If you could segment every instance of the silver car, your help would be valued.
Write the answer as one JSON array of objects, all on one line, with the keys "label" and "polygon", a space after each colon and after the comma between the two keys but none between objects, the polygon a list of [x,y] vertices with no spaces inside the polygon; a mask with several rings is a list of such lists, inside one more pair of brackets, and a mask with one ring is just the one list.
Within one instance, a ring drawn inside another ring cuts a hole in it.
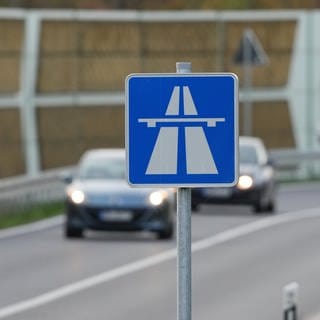
[{"label": "silver car", "polygon": [[219,187],[215,188],[196,188],[192,190],[192,206],[195,211],[201,203],[226,204],[240,204],[251,205],[255,212],[274,212],[276,207],[276,198],[277,186],[275,176],[275,170],[269,158],[265,147],[261,139],[256,137],[239,137],[239,179],[236,186],[224,188]]},{"label": "silver car", "polygon": [[133,231],[144,230],[154,232],[161,239],[167,239],[172,237],[174,232],[175,212],[175,193],[173,189],[139,188],[133,188],[128,185],[125,176],[125,151],[121,149],[97,149],[88,151],[81,157],[76,173],[72,178],[65,179],[67,183],[66,190],[66,205],[65,236],[69,238],[74,237],[82,237],[85,230],[89,229],[96,230]]}]

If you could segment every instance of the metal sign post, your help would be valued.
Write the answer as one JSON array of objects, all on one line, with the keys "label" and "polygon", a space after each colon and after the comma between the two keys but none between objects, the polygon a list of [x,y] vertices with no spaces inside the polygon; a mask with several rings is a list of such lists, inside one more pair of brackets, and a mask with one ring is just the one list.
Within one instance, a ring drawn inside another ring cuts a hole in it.
[{"label": "metal sign post", "polygon": [[[252,102],[251,98],[252,82],[252,65],[251,61],[253,57],[252,56],[252,51],[248,44],[250,42],[246,41],[244,43],[244,64],[243,62],[244,88],[245,98],[243,104],[244,108],[243,121],[243,131],[244,135],[251,136],[252,134]],[[248,30],[245,31],[245,36],[248,37]]]},{"label": "metal sign post", "polygon": [[268,62],[268,58],[261,44],[252,29],[245,29],[243,33],[241,41],[239,47],[235,53],[234,62],[243,66],[243,87],[244,91],[243,112],[243,134],[248,136],[252,135],[252,99],[251,95],[252,89],[252,76],[253,66],[260,66],[264,65]]},{"label": "metal sign post", "polygon": [[[178,219],[177,224],[177,276],[178,280],[177,293],[178,307],[177,320],[191,320],[191,290],[192,292],[191,283],[191,189],[182,187],[177,189],[177,215]],[[191,63],[187,62],[176,62],[176,69],[177,73],[191,73]]]},{"label": "metal sign post", "polygon": [[236,75],[231,73],[191,73],[191,62],[176,62],[176,73],[164,74],[132,74],[126,77],[126,142],[127,176],[128,183],[132,186],[167,187],[177,187],[177,280],[178,320],[191,320],[191,187],[207,187],[222,186],[226,187],[235,185],[238,179],[238,80]]}]

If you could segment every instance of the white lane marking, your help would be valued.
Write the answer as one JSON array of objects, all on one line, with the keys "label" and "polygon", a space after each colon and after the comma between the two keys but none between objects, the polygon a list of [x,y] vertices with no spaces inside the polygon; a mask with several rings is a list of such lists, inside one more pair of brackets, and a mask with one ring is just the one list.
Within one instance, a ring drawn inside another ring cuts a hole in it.
[{"label": "white lane marking", "polygon": [[[0,309],[0,319],[20,313],[46,304],[62,298],[90,288],[130,274],[148,268],[175,258],[177,250],[174,248],[155,255],[150,256],[105,272],[59,288],[57,289],[27,300],[16,303]],[[222,232],[199,241],[192,243],[192,251],[193,253],[234,239],[243,236],[277,225],[310,218],[320,218],[320,208],[313,208],[266,218]]]},{"label": "white lane marking", "polygon": [[43,230],[60,225],[64,222],[63,221],[64,217],[61,215],[55,217],[28,224],[21,226],[14,227],[2,230],[0,230],[0,240],[3,239],[13,237],[30,233]]}]

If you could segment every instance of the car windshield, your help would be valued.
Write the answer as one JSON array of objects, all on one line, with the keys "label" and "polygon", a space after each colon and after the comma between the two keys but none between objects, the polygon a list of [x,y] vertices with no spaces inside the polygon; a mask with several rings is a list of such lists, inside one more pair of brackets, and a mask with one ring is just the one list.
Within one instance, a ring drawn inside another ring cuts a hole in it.
[{"label": "car windshield", "polygon": [[80,166],[78,176],[81,179],[105,179],[110,180],[108,179],[114,180],[125,179],[125,160],[121,158],[96,157],[92,157],[84,160]]},{"label": "car windshield", "polygon": [[258,164],[258,160],[257,151],[255,147],[248,145],[240,145],[239,152],[240,159],[240,163],[245,164]]}]

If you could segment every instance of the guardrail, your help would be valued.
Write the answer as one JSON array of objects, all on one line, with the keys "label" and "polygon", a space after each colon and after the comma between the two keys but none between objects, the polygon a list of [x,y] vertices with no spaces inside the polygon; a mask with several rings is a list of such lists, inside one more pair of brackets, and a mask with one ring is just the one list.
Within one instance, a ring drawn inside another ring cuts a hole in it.
[{"label": "guardrail", "polygon": [[[51,202],[56,201],[60,201],[64,199],[64,190],[63,173],[72,172],[73,167],[64,167],[62,168],[45,171],[34,177],[22,176],[3,179],[0,180],[0,214],[7,211],[26,207],[34,204]],[[270,156],[277,169],[277,176],[280,181],[320,178],[320,151],[310,152],[302,152],[292,149],[285,150],[270,150]]]},{"label": "guardrail", "polygon": [[63,173],[72,171],[72,167],[65,167],[58,169],[45,171],[34,177],[21,176],[3,179],[0,180],[0,213],[18,209],[22,209],[31,205],[43,203],[47,203],[64,200],[64,190]]},{"label": "guardrail", "polygon": [[269,154],[271,159],[272,159],[277,170],[277,176],[280,182],[290,180],[297,180],[320,179],[320,151],[298,151],[294,149],[279,149],[277,150],[270,150]]}]

